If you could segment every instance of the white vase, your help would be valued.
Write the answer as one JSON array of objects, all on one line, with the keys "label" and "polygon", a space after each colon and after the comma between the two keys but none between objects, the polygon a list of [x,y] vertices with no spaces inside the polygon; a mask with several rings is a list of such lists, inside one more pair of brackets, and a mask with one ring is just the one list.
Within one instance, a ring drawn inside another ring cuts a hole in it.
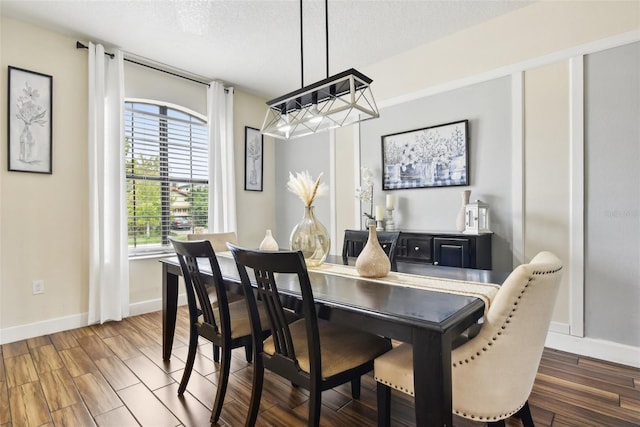
[{"label": "white vase", "polygon": [[277,251],[279,250],[279,246],[276,240],[273,238],[272,233],[270,229],[266,229],[266,234],[259,247],[260,250],[271,251]]},{"label": "white vase", "polygon": [[434,164],[432,160],[429,160],[424,162],[423,173],[423,184],[428,186],[433,185],[435,181],[434,174],[435,173],[434,168]]},{"label": "white vase", "polygon": [[390,270],[390,261],[388,256],[384,251],[378,241],[376,227],[375,225],[369,225],[369,234],[367,242],[356,261],[355,267],[359,275],[363,277],[374,278],[378,278],[387,276]]},{"label": "white vase", "polygon": [[469,202],[471,190],[465,190],[461,192],[461,206],[457,215],[456,220],[456,228],[458,232],[463,232],[465,229],[465,210],[466,206]]}]

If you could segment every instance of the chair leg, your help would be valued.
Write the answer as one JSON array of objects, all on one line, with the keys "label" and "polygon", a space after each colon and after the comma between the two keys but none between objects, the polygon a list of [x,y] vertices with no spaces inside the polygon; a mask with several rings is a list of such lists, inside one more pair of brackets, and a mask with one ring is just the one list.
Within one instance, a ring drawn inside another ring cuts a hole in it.
[{"label": "chair leg", "polygon": [[498,420],[500,421],[489,422],[486,424],[490,427],[505,427],[505,421],[503,420]]},{"label": "chair leg", "polygon": [[377,381],[377,396],[378,418],[378,427],[389,427],[391,418],[390,414],[391,398],[391,388]]},{"label": "chair leg", "polygon": [[361,377],[358,377],[351,380],[351,390],[352,398],[354,399],[358,399],[360,398],[361,384]]},{"label": "chair leg", "polygon": [[534,424],[531,413],[529,405],[527,400],[524,405],[516,414],[517,417],[521,419],[522,422],[524,427],[535,427]]},{"label": "chair leg", "polygon": [[217,422],[220,416],[225,396],[229,378],[231,358],[231,350],[229,346],[222,347],[222,356],[217,390],[213,408],[211,418],[210,420],[212,424]]},{"label": "chair leg", "polygon": [[249,363],[253,362],[252,361],[252,345],[249,344],[245,346],[245,353],[246,361]]},{"label": "chair leg", "polygon": [[260,355],[258,355],[253,365],[252,393],[247,417],[245,427],[253,427],[255,426],[259,409],[264,378],[264,367]]},{"label": "chair leg", "polygon": [[213,345],[213,359],[215,362],[219,362],[220,360],[220,347],[214,344]]},{"label": "chair leg", "polygon": [[196,328],[192,326],[190,335],[187,360],[185,367],[178,391],[178,395],[182,396],[185,390],[191,374],[193,367],[197,348],[198,338],[198,333]]},{"label": "chair leg", "polygon": [[308,426],[318,427],[320,422],[321,410],[321,395],[322,393],[320,389],[317,385],[312,385],[310,392],[309,411],[309,415]]}]

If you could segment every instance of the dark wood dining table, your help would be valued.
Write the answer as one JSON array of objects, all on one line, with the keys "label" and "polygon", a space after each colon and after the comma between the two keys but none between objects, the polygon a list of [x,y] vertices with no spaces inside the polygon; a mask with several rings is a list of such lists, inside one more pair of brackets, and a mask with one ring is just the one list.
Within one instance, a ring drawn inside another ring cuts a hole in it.
[{"label": "dark wood dining table", "polygon": [[[315,300],[321,305],[320,316],[331,321],[340,322],[393,339],[413,344],[416,426],[452,426],[451,353],[453,340],[483,316],[484,302],[477,298],[422,289],[374,282],[361,278],[347,277],[315,272],[310,268],[310,277]],[[180,267],[176,257],[161,258],[163,281],[162,293],[163,309],[163,359],[168,360],[171,356],[176,320]],[[442,278],[501,284],[508,273],[398,262],[398,272]],[[236,286],[240,283],[237,268],[233,259],[225,256],[218,256],[218,261],[227,286]],[[295,280],[278,282],[280,295],[293,301],[301,298],[300,290]],[[342,257],[328,256],[327,263],[343,264]],[[208,265],[202,264],[202,274],[211,273]]]}]

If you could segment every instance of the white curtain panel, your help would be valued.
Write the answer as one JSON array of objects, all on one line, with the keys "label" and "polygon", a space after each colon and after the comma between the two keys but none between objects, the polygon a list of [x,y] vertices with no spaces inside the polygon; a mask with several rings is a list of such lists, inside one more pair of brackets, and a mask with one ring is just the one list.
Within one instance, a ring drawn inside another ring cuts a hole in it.
[{"label": "white curtain panel", "polygon": [[237,224],[236,209],[234,155],[233,117],[233,88],[225,88],[220,82],[212,81],[207,92],[207,111],[209,131],[209,195],[208,228],[210,232],[223,232],[236,231]]},{"label": "white curtain panel", "polygon": [[89,324],[105,322],[111,320],[120,320],[129,315],[129,285],[126,192],[125,182],[123,113],[124,105],[124,89],[123,56],[121,51],[116,51],[114,58],[106,57],[103,45],[90,43],[89,48],[89,178],[89,196],[90,200],[89,215],[90,226],[89,235],[90,240],[89,261],[89,309],[88,318]]}]

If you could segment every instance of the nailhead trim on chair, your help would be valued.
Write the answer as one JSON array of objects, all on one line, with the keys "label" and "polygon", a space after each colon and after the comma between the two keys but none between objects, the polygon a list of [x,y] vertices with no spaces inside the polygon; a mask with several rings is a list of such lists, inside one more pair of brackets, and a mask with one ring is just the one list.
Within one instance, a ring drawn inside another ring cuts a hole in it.
[{"label": "nailhead trim on chair", "polygon": [[[488,417],[476,416],[471,414],[467,414],[459,411],[454,408],[453,411],[456,415],[461,415],[466,418],[477,419],[481,421],[486,421],[490,420],[495,421],[505,419],[517,413],[524,405],[524,404],[518,408],[508,413],[499,415],[500,416]],[[531,278],[524,287],[517,299],[513,304],[513,307],[505,322],[500,328],[500,330],[506,330],[506,324],[509,324],[517,307],[518,303],[525,291],[531,283]],[[540,275],[553,274],[562,269],[562,267],[555,270],[545,271],[535,271],[531,274],[535,276]],[[501,331],[498,331],[496,335],[487,344],[490,348],[493,344],[493,341],[497,341],[497,336],[503,335]],[[463,361],[461,361],[452,364],[453,368],[464,363],[466,364],[470,363],[468,358]],[[482,348],[482,352],[487,352],[488,348],[486,346]],[[386,384],[402,391],[404,391],[390,384]],[[480,356],[481,352],[476,352],[476,356]],[[471,356],[471,360],[475,360],[475,356]],[[406,391],[404,393],[411,394]]]},{"label": "nailhead trim on chair", "polygon": [[376,376],[375,375],[375,380],[378,382],[385,384],[385,385],[402,392],[411,396],[415,396],[414,392],[395,385],[395,384],[390,383]]},{"label": "nailhead trim on chair", "polygon": [[460,415],[469,418],[473,420],[484,421],[496,421],[505,419],[510,417],[518,412],[524,405],[523,403],[517,410],[505,414],[501,414],[497,416],[491,417],[487,417],[471,415],[467,415],[466,413],[462,413],[458,411],[453,411],[457,414],[455,415]]}]

